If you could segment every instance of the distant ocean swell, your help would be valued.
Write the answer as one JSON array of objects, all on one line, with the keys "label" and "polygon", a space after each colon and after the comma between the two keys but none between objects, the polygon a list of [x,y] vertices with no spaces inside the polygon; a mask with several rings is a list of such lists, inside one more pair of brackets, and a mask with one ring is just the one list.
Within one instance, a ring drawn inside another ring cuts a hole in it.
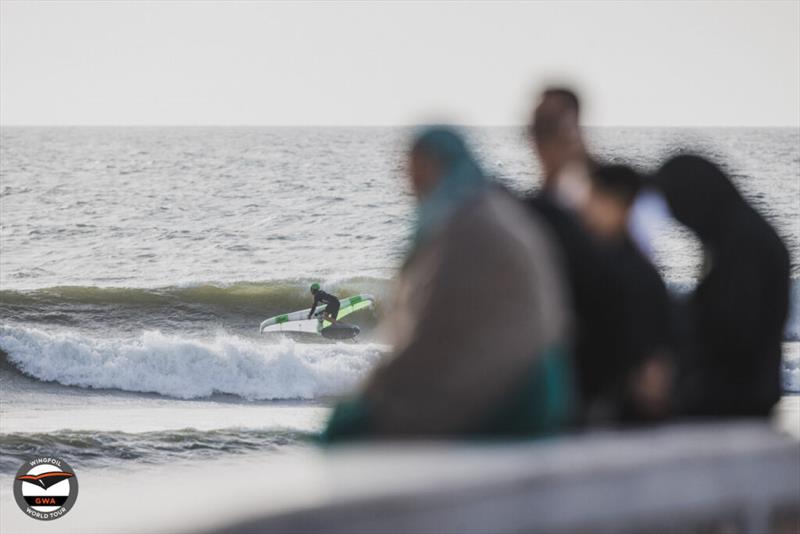
[{"label": "distant ocean swell", "polygon": [[[32,290],[0,290],[0,321],[10,324],[41,327],[48,330],[53,327],[78,329],[111,335],[122,333],[138,335],[145,329],[196,337],[212,335],[220,330],[248,337],[258,337],[258,325],[265,318],[287,312],[311,307],[311,298],[308,292],[310,281],[300,280],[280,280],[271,282],[241,282],[230,284],[204,284],[147,288],[130,288],[79,286],[54,287]],[[366,330],[373,326],[379,313],[389,283],[385,279],[357,278],[330,282],[325,284],[326,289],[341,296],[369,293],[377,298],[376,309],[360,311],[350,319]]]},{"label": "distant ocean swell", "polygon": [[307,443],[314,437],[310,434],[299,431],[231,428],[205,431],[190,429],[136,433],[97,431],[75,431],[65,430],[49,433],[16,433],[0,434],[0,473],[15,472],[23,462],[39,454],[67,458],[72,462],[77,461],[80,467],[112,465],[119,469],[120,461],[134,460],[137,466],[143,463],[163,463],[184,459],[215,458],[222,454],[241,454],[269,450],[275,450]]},{"label": "distant ocean swell", "polygon": [[[308,307],[311,299],[307,289],[314,280],[278,280],[266,282],[250,282],[246,281],[228,284],[197,284],[149,288],[79,286],[63,286],[29,290],[0,290],[0,309],[17,310],[28,313],[32,317],[37,313],[51,312],[69,308],[116,307],[147,310],[172,308],[176,311],[200,311],[204,309],[211,313],[222,311],[253,314],[255,319],[261,315],[284,313],[288,309]],[[379,297],[385,292],[388,280],[375,278],[354,278],[334,281],[323,285],[329,290],[343,296],[361,293],[369,293]]]},{"label": "distant ocean swell", "polygon": [[351,390],[377,362],[385,348],[376,344],[305,344],[286,339],[252,339],[221,333],[210,339],[200,339],[151,331],[142,332],[137,338],[99,338],[73,331],[53,332],[22,326],[0,326],[0,356],[6,360],[0,367],[3,372],[20,372],[41,381],[58,383],[62,385],[158,394],[181,399],[206,398],[216,394],[233,395],[249,400],[318,399],[342,394]]},{"label": "distant ocean swell", "polygon": [[[241,282],[223,285],[207,284],[153,288],[123,288],[83,286],[54,287],[27,291],[0,290],[0,319],[7,320],[9,324],[40,325],[89,328],[95,327],[114,328],[139,333],[143,328],[186,335],[196,333],[195,328],[214,329],[218,326],[238,334],[257,335],[257,325],[265,318],[285,312],[310,307],[310,299],[307,289],[310,282],[303,280],[280,280],[271,282]],[[363,313],[356,322],[373,321],[381,314],[391,282],[381,278],[354,278],[329,283],[324,286],[342,297],[366,292],[375,296],[377,307],[373,313]],[[800,280],[793,280],[791,287],[791,304],[784,337],[784,341],[800,341]],[[691,289],[692,283],[670,283],[669,288],[676,294],[684,294]]]}]

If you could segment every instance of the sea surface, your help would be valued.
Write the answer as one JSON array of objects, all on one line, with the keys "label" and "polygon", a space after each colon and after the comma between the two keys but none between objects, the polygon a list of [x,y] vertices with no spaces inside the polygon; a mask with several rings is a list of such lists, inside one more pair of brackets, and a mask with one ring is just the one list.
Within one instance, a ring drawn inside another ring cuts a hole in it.
[{"label": "sea surface", "polygon": [[[309,447],[329,412],[331,399],[355,388],[388,348],[371,332],[383,309],[392,278],[408,246],[414,207],[404,176],[407,141],[413,130],[402,128],[5,128],[0,129],[0,472],[14,472],[25,459],[37,453],[61,456],[77,468],[135,467]],[[684,150],[702,151],[724,165],[745,195],[776,227],[793,255],[792,314],[786,328],[783,382],[786,395],[778,412],[779,424],[793,432],[800,404],[800,312],[800,129],[730,129],[600,128],[586,131],[594,153],[650,172],[666,157]],[[323,342],[317,337],[260,336],[257,324],[266,317],[309,306],[308,285],[315,280],[339,296],[369,292],[377,297],[377,309],[352,316],[365,332],[356,342]],[[485,166],[500,182],[521,193],[539,187],[539,170],[521,128],[473,128],[466,131]],[[696,241],[683,228],[668,225],[656,243],[655,261],[675,294],[685,293],[696,281],[701,259]]]}]

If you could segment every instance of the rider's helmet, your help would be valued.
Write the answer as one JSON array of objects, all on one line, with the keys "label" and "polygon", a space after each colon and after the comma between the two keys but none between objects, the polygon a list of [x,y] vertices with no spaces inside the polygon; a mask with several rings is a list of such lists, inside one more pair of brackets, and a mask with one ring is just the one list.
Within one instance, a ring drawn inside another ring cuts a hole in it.
[{"label": "rider's helmet", "polygon": [[318,283],[313,283],[310,287],[310,292],[313,293],[319,290],[320,288],[320,284]]}]

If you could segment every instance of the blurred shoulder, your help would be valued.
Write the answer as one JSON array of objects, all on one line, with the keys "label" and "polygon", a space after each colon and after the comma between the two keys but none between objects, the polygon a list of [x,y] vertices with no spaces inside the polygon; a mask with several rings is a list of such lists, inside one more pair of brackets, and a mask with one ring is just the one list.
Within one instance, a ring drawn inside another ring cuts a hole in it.
[{"label": "blurred shoulder", "polygon": [[447,231],[444,245],[449,252],[448,256],[459,258],[469,257],[474,261],[490,264],[502,264],[507,267],[513,264],[521,265],[528,269],[532,268],[534,264],[541,266],[552,263],[557,264],[561,263],[560,253],[548,225],[541,219],[529,212],[522,201],[503,188],[493,186],[460,210],[454,217]]}]

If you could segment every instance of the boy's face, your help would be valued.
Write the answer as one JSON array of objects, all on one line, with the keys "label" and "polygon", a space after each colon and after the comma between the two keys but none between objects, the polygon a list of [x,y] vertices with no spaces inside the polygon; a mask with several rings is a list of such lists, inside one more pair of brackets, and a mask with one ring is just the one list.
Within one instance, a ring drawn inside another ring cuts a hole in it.
[{"label": "boy's face", "polygon": [[599,237],[605,239],[614,239],[624,236],[627,229],[629,207],[621,198],[613,193],[594,187],[587,202],[581,211],[582,218],[590,230]]}]

